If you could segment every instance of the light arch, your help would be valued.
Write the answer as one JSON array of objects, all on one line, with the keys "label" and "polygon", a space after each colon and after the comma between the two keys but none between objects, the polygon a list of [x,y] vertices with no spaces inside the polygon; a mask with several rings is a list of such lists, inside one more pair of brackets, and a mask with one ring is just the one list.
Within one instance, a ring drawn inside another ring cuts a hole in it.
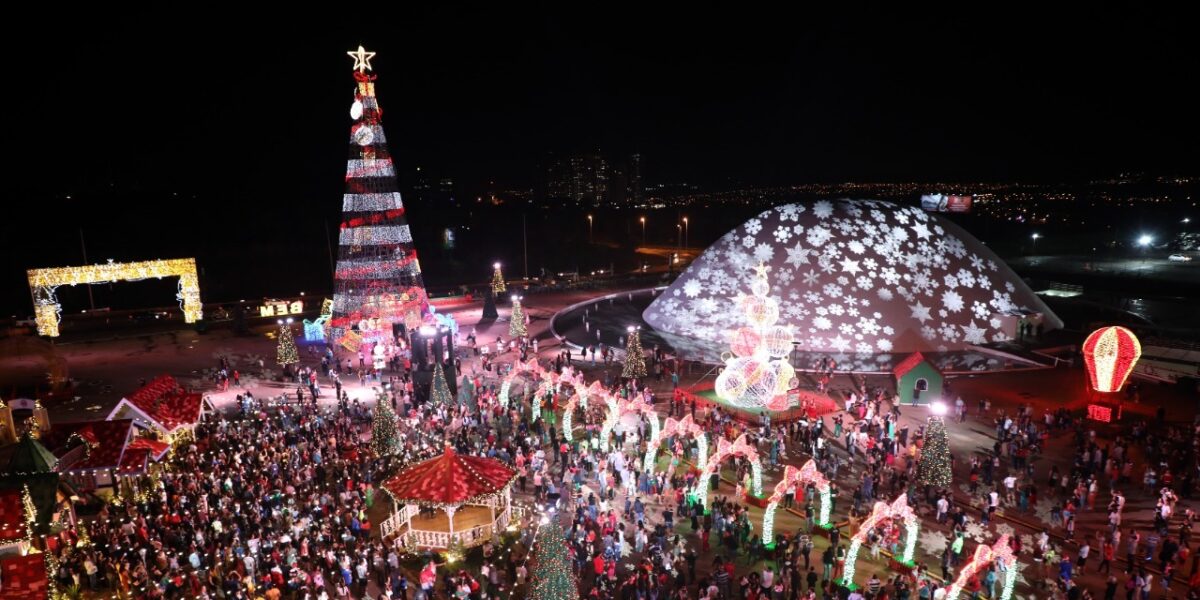
[{"label": "light arch", "polygon": [[600,434],[602,446],[606,451],[609,447],[609,439],[612,434],[612,429],[618,424],[620,416],[633,412],[648,416],[651,424],[651,439],[658,437],[661,432],[661,424],[657,413],[653,407],[640,399],[624,400],[609,394],[604,398],[608,409],[608,416],[605,420]]},{"label": "light arch", "polygon": [[903,519],[906,532],[905,547],[899,561],[911,565],[919,532],[919,519],[915,513],[908,504],[907,494],[902,494],[890,504],[881,501],[875,503],[871,514],[860,526],[851,540],[851,544],[847,553],[844,565],[844,575],[841,582],[843,586],[852,587],[858,551],[870,532],[883,520],[899,518]]},{"label": "light arch", "polygon": [[709,458],[708,462],[702,470],[693,490],[693,495],[702,499],[703,505],[708,508],[708,481],[711,475],[718,471],[722,462],[733,456],[742,456],[751,462],[752,470],[752,495],[758,497],[762,495],[762,466],[756,449],[747,441],[746,434],[742,433],[732,444],[723,438],[718,438],[718,445],[716,453]]},{"label": "light arch", "polygon": [[788,488],[797,483],[812,483],[820,495],[821,502],[817,518],[817,526],[829,526],[832,502],[830,481],[817,469],[815,460],[809,459],[800,469],[789,464],[785,469],[783,479],[776,485],[764,513],[762,529],[762,541],[764,545],[774,543],[774,516],[779,504],[786,495]]},{"label": "light arch", "polygon": [[691,436],[698,445],[698,460],[695,468],[702,470],[706,467],[708,460],[708,440],[703,428],[693,420],[690,414],[678,420],[668,417],[656,436],[652,436],[647,441],[647,447],[643,463],[643,470],[647,472],[653,472],[656,461],[657,451],[663,440],[673,436]]},{"label": "light arch", "polygon": [[1002,591],[999,596],[1000,600],[1007,600],[1011,597],[1017,576],[1016,559],[1009,542],[1009,535],[1002,535],[991,547],[981,544],[977,546],[970,562],[964,566],[953,583],[948,588],[943,600],[956,600],[959,593],[971,578],[986,565],[994,562],[998,563],[1004,573]]}]

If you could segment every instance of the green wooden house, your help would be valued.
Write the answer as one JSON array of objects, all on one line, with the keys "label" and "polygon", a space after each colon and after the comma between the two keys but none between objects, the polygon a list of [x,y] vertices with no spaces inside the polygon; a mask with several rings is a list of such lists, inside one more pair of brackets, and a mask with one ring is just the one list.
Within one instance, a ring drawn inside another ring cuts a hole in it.
[{"label": "green wooden house", "polygon": [[897,390],[901,404],[924,405],[942,397],[943,389],[943,374],[919,352],[908,356],[893,369]]}]

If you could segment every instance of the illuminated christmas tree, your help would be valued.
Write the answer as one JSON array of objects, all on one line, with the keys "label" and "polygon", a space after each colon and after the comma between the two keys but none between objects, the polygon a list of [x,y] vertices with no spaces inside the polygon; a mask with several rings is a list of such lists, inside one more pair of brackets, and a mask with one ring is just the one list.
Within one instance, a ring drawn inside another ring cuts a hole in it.
[{"label": "illuminated christmas tree", "polygon": [[921,483],[939,488],[949,487],[952,476],[951,466],[952,466],[947,433],[944,421],[941,417],[936,415],[930,417],[925,429],[924,440],[918,465],[917,479]]},{"label": "illuminated christmas tree", "polygon": [[440,360],[435,360],[435,365],[431,387],[430,398],[433,403],[447,405],[453,403],[453,397],[450,391],[442,365]]},{"label": "illuminated christmas tree", "polygon": [[371,443],[372,449],[377,457],[385,456],[395,451],[399,445],[397,433],[397,417],[388,398],[381,394],[378,399],[374,412]]},{"label": "illuminated christmas tree", "polygon": [[501,264],[498,262],[494,264],[494,271],[491,286],[494,294],[501,294],[507,290],[501,268]]},{"label": "illuminated christmas tree", "polygon": [[510,336],[516,338],[521,338],[527,336],[527,330],[525,320],[525,315],[521,305],[521,296],[512,296],[512,309],[510,317]]},{"label": "illuminated christmas tree", "polygon": [[292,332],[290,328],[291,319],[290,318],[285,321],[282,320],[278,321],[280,327],[279,329],[277,351],[277,362],[280,366],[285,367],[289,365],[299,363],[299,358],[297,349]]},{"label": "illuminated christmas tree", "polygon": [[635,327],[631,326],[628,328],[629,336],[625,349],[626,353],[623,369],[622,377],[627,378],[638,379],[646,376],[647,373],[644,354],[640,340],[640,327]]},{"label": "illuminated christmas tree", "polygon": [[571,569],[569,555],[563,530],[556,522],[552,521],[541,526],[537,536],[533,559],[534,563],[529,594],[530,600],[578,600],[578,588]]},{"label": "illuminated christmas tree", "polygon": [[370,62],[375,53],[360,48],[350,54],[354,59],[355,96],[350,109],[352,123],[339,238],[339,254],[335,273],[332,317],[329,322],[330,341],[357,352],[362,344],[393,339],[393,325],[403,323],[410,330],[417,328],[428,314],[428,302],[410,228],[396,179],[394,166],[381,123],[381,110],[375,96],[375,81]]}]

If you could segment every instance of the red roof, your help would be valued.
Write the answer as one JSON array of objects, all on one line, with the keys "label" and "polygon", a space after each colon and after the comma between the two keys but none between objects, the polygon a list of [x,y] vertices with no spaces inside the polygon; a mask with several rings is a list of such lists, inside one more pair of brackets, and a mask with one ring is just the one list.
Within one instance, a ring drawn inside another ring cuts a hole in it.
[{"label": "red roof", "polygon": [[138,437],[128,444],[127,451],[138,449],[143,449],[149,451],[149,455],[153,457],[156,461],[161,459],[165,453],[169,450],[170,444],[163,442],[142,437]]},{"label": "red roof", "polygon": [[22,492],[14,489],[7,490],[0,491],[0,542],[6,543],[13,542],[23,539],[28,534],[22,499]]},{"label": "red roof", "polygon": [[88,469],[109,469],[118,467],[130,436],[133,421],[129,419],[122,419],[111,421],[91,421],[68,423],[54,423],[49,431],[39,440],[56,455],[61,458],[75,445],[70,442],[76,433],[88,446],[85,450],[83,459],[70,465],[62,465],[60,468],[67,472]]},{"label": "red roof", "polygon": [[128,448],[122,457],[116,473],[122,475],[142,474],[146,472],[149,460],[150,451],[146,449],[138,449]]},{"label": "red roof", "polygon": [[[915,352],[907,357],[893,368],[893,373],[896,378],[902,377],[918,365],[924,362],[928,362],[926,358],[919,352]],[[931,362],[929,366],[933,366]]]},{"label": "red roof", "polygon": [[171,375],[162,375],[123,399],[135,406],[169,432],[173,431],[183,425],[193,425],[199,421],[203,401],[202,394],[184,391]]},{"label": "red roof", "polygon": [[515,478],[516,472],[501,461],[489,458],[461,455],[448,445],[444,454],[408,467],[384,481],[383,486],[397,501],[448,504],[462,504],[500,491]]},{"label": "red roof", "polygon": [[17,600],[32,599],[43,600],[49,596],[49,584],[45,567],[44,554],[40,553],[31,553],[23,556],[17,555],[8,556],[0,561],[0,580],[4,581],[0,589],[0,600]]}]

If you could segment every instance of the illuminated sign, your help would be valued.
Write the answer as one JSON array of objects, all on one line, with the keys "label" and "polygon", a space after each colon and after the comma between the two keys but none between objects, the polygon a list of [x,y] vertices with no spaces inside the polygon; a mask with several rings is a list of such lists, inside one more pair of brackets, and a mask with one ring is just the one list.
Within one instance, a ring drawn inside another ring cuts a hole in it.
[{"label": "illuminated sign", "polygon": [[1091,420],[1108,423],[1112,421],[1112,410],[1110,407],[1096,404],[1090,404],[1087,409],[1088,413],[1088,419]]},{"label": "illuminated sign", "polygon": [[259,307],[260,317],[272,317],[294,315],[300,314],[304,311],[303,300],[289,301],[268,301]]}]

